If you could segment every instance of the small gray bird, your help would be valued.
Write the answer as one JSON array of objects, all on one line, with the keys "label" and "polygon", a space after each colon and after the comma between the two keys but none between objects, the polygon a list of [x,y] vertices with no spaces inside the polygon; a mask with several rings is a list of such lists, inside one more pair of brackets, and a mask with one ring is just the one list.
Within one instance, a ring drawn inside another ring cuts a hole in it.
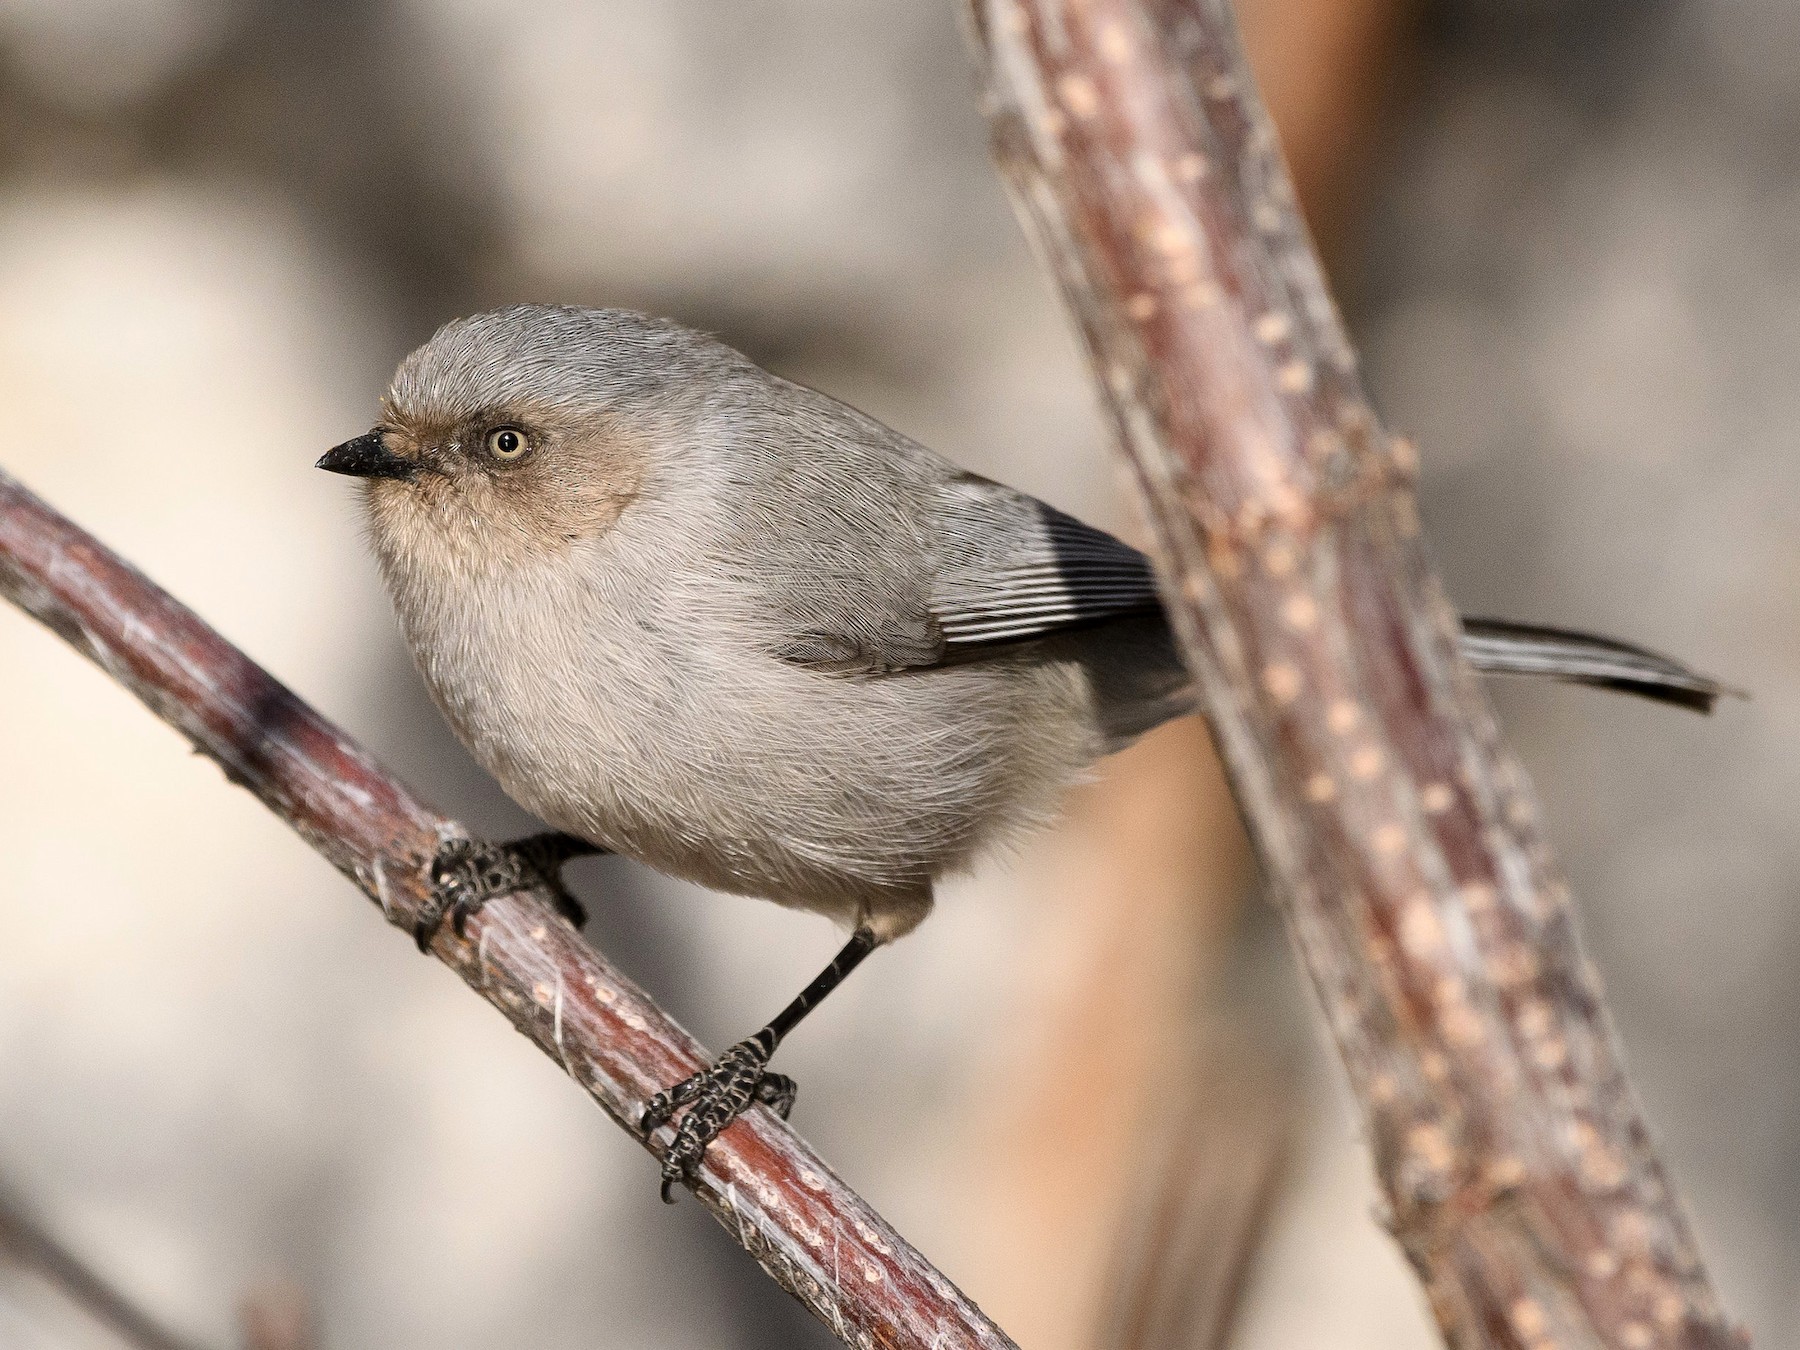
[{"label": "small gray bird", "polygon": [[[1195,704],[1145,556],[1029,496],[962,470],[849,406],[768,373],[728,346],[675,324],[620,310],[517,306],[451,322],[399,366],[378,428],[328,452],[318,467],[363,478],[371,539],[408,643],[431,694],[461,740],[515,800],[559,832],[512,844],[450,844],[432,867],[439,905],[417,932],[422,947],[446,914],[458,925],[486,899],[538,880],[560,895],[559,866],[580,853],[615,851],[703,885],[829,915],[853,931],[841,954],[771,1024],[647,1106],[647,1129],[687,1107],[663,1166],[663,1194],[692,1175],[710,1141],[753,1099],[788,1113],[795,1086],[765,1068],[779,1041],[871,951],[910,932],[932,909],[934,882],[1050,817],[1063,790],[1097,759]],[[1720,686],[1664,657],[1603,638],[1524,625],[1465,620],[1466,653],[1483,670],[1551,675],[1707,710]]]}]

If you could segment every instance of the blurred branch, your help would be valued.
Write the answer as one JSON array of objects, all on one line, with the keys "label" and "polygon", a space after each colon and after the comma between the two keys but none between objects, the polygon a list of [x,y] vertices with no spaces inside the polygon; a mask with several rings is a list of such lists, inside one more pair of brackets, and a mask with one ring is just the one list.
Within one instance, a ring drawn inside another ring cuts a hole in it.
[{"label": "blurred branch", "polygon": [[134,1350],[195,1350],[193,1343],[178,1338],[136,1307],[126,1296],[44,1228],[22,1203],[0,1190],[0,1257],[36,1274],[68,1300]]},{"label": "blurred branch", "polygon": [[311,1350],[315,1344],[308,1304],[303,1292],[291,1282],[283,1280],[268,1283],[256,1288],[244,1302],[240,1315],[244,1350]]},{"label": "blurred branch", "polygon": [[1171,1112],[1164,1102],[1158,1139],[1137,1151],[1151,1166],[1117,1236],[1107,1298],[1094,1350],[1225,1350],[1234,1331],[1253,1260],[1267,1232],[1295,1110],[1292,1092],[1266,1064],[1266,1056],[1242,1037],[1214,1032],[1192,1051],[1184,1093]]},{"label": "blurred branch", "polygon": [[1393,1227],[1455,1347],[1726,1347],[1736,1343],[1637,1106],[1527,778],[1501,743],[1491,709],[1457,647],[1457,623],[1426,558],[1412,486],[1416,453],[1379,427],[1299,214],[1277,139],[1254,89],[1225,0],[970,0],[995,151],[1027,230],[1072,310],[1149,521],[1168,600],[1241,804],[1362,1106]]},{"label": "blurred branch", "polygon": [[[111,674],[251,792],[380,905],[389,922],[407,934],[427,894],[425,870],[442,842],[461,828],[428,808],[344,735],[152,582],[0,472],[0,594],[19,604]],[[1012,1343],[769,1111],[756,1107],[711,1146],[695,1188],[702,1202],[768,1273],[850,1345],[1011,1347]],[[433,952],[567,1072],[622,1127],[658,1155],[673,1134],[667,1127],[646,1139],[635,1124],[648,1096],[703,1066],[703,1049],[646,996],[556,916],[545,895],[522,893],[487,904],[460,938],[444,926]]]}]

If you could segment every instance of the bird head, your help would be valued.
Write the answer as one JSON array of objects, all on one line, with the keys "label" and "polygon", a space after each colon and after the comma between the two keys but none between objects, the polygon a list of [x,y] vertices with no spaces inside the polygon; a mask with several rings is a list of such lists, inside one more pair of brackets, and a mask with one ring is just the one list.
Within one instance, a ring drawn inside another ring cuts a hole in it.
[{"label": "bird head", "polygon": [[692,417],[708,366],[729,350],[675,325],[623,311],[517,306],[450,322],[402,362],[386,395],[381,424],[324,454],[317,467],[362,479],[376,546],[385,553],[398,548],[424,549],[457,560],[507,560],[562,550],[607,531],[645,487],[660,446],[679,437],[678,424]]}]

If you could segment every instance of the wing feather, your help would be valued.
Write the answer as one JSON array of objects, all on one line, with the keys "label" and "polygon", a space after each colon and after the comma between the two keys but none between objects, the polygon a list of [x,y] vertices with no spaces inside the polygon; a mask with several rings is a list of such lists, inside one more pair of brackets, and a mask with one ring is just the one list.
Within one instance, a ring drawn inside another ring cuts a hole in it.
[{"label": "wing feather", "polygon": [[[1015,508],[995,522],[988,550],[967,550],[966,562],[941,579],[932,596],[932,613],[944,636],[947,654],[1028,641],[1130,615],[1156,611],[1160,606],[1151,565],[1144,555],[1108,534],[1040,502],[977,479],[989,493],[989,504]],[[996,503],[992,493],[1006,494]]]}]

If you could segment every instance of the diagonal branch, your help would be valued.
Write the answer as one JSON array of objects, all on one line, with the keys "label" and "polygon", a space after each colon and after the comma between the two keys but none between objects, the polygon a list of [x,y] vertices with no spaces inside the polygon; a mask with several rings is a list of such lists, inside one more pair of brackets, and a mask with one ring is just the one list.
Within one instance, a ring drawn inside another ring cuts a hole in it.
[{"label": "diagonal branch", "polygon": [[[425,870],[441,842],[461,828],[422,804],[353,742],[136,570],[0,471],[0,593],[42,621],[117,679],[251,792],[380,905],[388,921],[408,934],[426,895]],[[1013,1343],[825,1165],[783,1122],[757,1107],[710,1148],[695,1191],[741,1246],[848,1345],[900,1348],[1011,1347]],[[645,995],[560,920],[542,895],[521,894],[492,902],[469,922],[466,939],[442,930],[431,950],[568,1073],[624,1129],[643,1140],[636,1121],[649,1095],[703,1066],[702,1049]],[[659,1155],[673,1133],[666,1127],[644,1143]]]},{"label": "diagonal branch", "polygon": [[1726,1347],[1736,1343],[1641,1116],[1527,778],[1500,741],[1491,709],[1457,647],[1457,626],[1420,540],[1411,446],[1384,433],[1369,407],[1354,357],[1298,214],[1278,143],[1254,89],[1225,0],[970,0],[994,147],[1025,226],[1076,318],[1120,448],[1151,525],[1164,589],[1244,811],[1361,1103],[1393,1227],[1455,1347]]},{"label": "diagonal branch", "polygon": [[194,1343],[182,1339],[144,1312],[119,1288],[48,1231],[23,1202],[0,1189],[0,1259],[35,1273],[67,1300],[134,1350],[196,1350]]}]

